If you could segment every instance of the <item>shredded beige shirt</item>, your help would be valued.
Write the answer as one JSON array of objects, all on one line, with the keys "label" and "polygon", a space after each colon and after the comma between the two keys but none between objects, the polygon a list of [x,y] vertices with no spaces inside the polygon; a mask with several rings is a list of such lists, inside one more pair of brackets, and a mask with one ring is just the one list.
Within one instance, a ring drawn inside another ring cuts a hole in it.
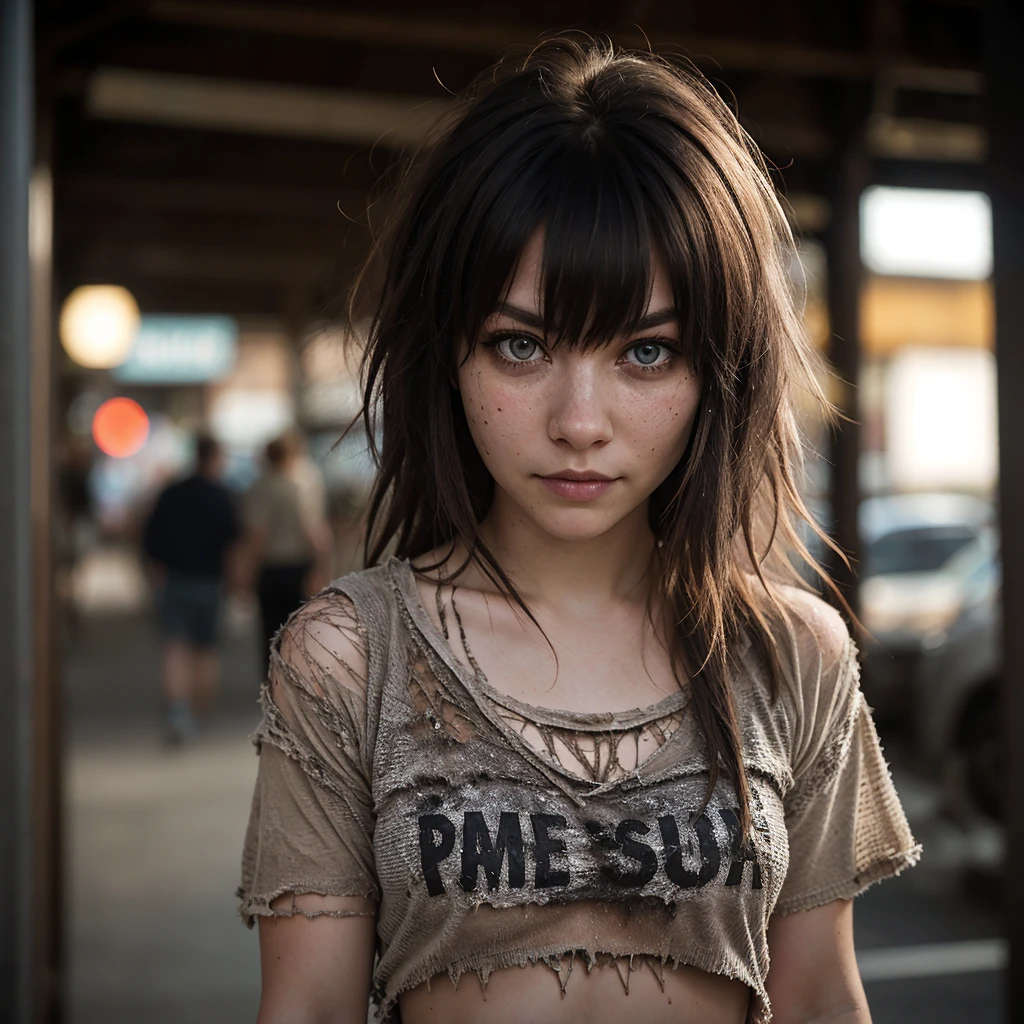
[{"label": "shredded beige shirt", "polygon": [[262,695],[263,722],[255,735],[261,761],[242,864],[241,913],[250,928],[258,915],[359,913],[322,903],[303,910],[302,894],[368,897],[377,902],[377,954],[372,993],[382,1020],[398,1021],[397,996],[438,974],[477,973],[483,985],[493,970],[540,961],[558,972],[564,991],[574,965],[614,964],[628,989],[630,971],[649,968],[663,982],[663,971],[684,964],[741,981],[751,989],[750,1024],[771,1020],[766,988],[768,919],[850,896],[916,862],[920,854],[898,801],[860,685],[856,648],[839,616],[817,598],[792,590],[793,620],[780,639],[793,680],[773,703],[766,674],[749,641],[735,645],[731,670],[751,797],[753,839],[741,844],[735,789],[723,779],[700,815],[709,764],[684,688],[650,707],[623,713],[590,714],[533,707],[499,692],[482,677],[461,636],[463,657],[456,656],[445,609],[439,598],[440,630],[423,606],[409,562],[393,560],[336,581],[294,615],[281,633]]}]

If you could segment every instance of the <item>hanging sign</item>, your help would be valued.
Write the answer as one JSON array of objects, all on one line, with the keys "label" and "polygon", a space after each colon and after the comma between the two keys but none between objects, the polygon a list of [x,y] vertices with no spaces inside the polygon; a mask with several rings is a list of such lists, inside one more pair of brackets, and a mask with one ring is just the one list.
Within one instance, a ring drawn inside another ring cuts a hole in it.
[{"label": "hanging sign", "polygon": [[134,344],[125,362],[111,371],[114,378],[121,382],[144,384],[176,384],[203,383],[225,377],[234,369],[238,344],[238,326],[233,318],[225,316],[182,316],[159,314],[143,315]]}]

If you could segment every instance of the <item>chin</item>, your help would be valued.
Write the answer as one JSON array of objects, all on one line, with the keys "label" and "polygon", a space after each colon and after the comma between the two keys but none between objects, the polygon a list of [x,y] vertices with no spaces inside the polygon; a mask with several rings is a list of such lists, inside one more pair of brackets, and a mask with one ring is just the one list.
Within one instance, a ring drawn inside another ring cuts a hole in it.
[{"label": "chin", "polygon": [[545,533],[553,538],[567,542],[577,542],[593,540],[605,534],[615,526],[625,515],[617,512],[582,506],[564,507],[556,509],[533,509],[529,514],[534,523]]}]

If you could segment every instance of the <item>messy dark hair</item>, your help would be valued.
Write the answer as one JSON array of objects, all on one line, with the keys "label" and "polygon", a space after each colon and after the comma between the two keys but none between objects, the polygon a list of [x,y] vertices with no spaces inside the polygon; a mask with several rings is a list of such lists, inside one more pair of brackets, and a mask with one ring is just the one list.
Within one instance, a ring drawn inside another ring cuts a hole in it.
[{"label": "messy dark hair", "polygon": [[777,584],[800,581],[794,562],[810,566],[828,581],[799,536],[806,526],[820,534],[797,489],[803,452],[789,394],[794,385],[805,387],[826,408],[795,302],[790,274],[795,243],[763,159],[727,105],[699,75],[651,54],[620,51],[605,41],[572,35],[545,40],[519,62],[505,61],[479,78],[421,147],[396,191],[396,205],[354,290],[350,311],[373,310],[364,358],[366,434],[382,426],[378,478],[368,507],[367,565],[391,552],[411,559],[457,540],[506,596],[530,613],[479,532],[493,496],[493,481],[474,446],[455,381],[462,346],[472,351],[484,322],[502,302],[527,241],[539,226],[544,230],[542,309],[548,345],[593,346],[634,331],[650,297],[655,250],[664,259],[680,318],[683,353],[702,381],[702,394],[687,452],[650,499],[650,525],[660,542],[652,569],[653,599],[664,614],[675,677],[690,686],[691,705],[709,753],[710,775],[705,805],[723,770],[735,785],[747,835],[750,818],[738,723],[729,680],[728,650],[745,630],[766,660],[776,695],[783,673],[771,610],[783,610]]}]

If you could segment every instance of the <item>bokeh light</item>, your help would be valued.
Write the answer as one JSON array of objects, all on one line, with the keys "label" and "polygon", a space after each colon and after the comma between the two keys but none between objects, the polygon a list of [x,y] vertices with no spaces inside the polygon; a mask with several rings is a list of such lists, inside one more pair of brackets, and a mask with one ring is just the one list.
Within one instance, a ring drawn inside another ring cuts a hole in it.
[{"label": "bokeh light", "polygon": [[98,447],[106,454],[115,458],[125,458],[135,454],[143,447],[149,434],[149,418],[139,403],[124,397],[117,397],[104,402],[95,413],[92,424],[92,436]]},{"label": "bokeh light", "polygon": [[66,299],[61,309],[59,331],[62,343],[69,356],[78,364],[87,368],[106,369],[118,366],[126,360],[134,343],[140,321],[140,313],[135,299],[127,289],[113,285],[91,285],[76,288]]},{"label": "bokeh light", "polygon": [[861,201],[861,252],[865,265],[876,274],[968,280],[983,280],[990,275],[992,268],[992,215],[989,197],[981,192],[899,187],[871,186],[864,191]]}]

